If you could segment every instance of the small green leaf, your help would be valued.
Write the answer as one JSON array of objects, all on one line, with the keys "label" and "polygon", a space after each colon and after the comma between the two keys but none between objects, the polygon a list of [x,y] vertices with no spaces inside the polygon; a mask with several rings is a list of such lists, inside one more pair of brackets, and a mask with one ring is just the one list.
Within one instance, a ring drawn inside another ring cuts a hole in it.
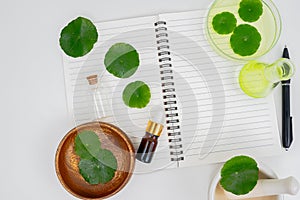
[{"label": "small green leaf", "polygon": [[241,19],[247,22],[254,22],[258,20],[262,14],[263,12],[263,5],[261,0],[242,0],[240,3],[238,12]]},{"label": "small green leaf", "polygon": [[261,36],[257,29],[254,27],[248,24],[241,24],[235,28],[233,33],[230,38],[230,41],[231,47],[236,54],[243,56],[249,56],[254,54],[258,49],[260,45],[261,40]]},{"label": "small green leaf", "polygon": [[128,106],[132,108],[142,108],[146,107],[150,100],[151,96],[151,94],[150,89],[148,85],[141,81],[136,81],[127,85],[123,91],[123,102]]},{"label": "small green leaf", "polygon": [[214,16],[212,24],[215,31],[220,34],[228,34],[232,32],[236,26],[237,21],[234,15],[235,14],[233,14],[229,12],[223,12]]},{"label": "small green leaf", "polygon": [[138,68],[139,64],[139,55],[135,48],[128,44],[124,43],[116,43],[109,49],[105,56],[104,63],[105,66],[108,72],[119,78],[127,78],[131,76],[135,73]]},{"label": "small green leaf", "polygon": [[79,166],[80,173],[87,182],[94,185],[94,184],[98,184],[100,183],[104,184],[112,180],[115,175],[115,172],[117,168],[117,161],[114,155],[108,150],[100,150],[103,151],[101,152],[97,159],[96,158],[88,159],[81,159],[78,166]]},{"label": "small green leaf", "polygon": [[88,19],[82,17],[78,17],[78,18],[70,22],[67,26],[63,28],[61,32],[59,41],[61,47],[66,54],[72,57],[80,57],[85,55],[92,50],[93,46],[97,42],[98,36],[97,30],[94,24]]},{"label": "small green leaf", "polygon": [[237,195],[241,195],[249,193],[255,186],[257,184],[258,176],[259,168],[258,170],[257,164],[255,160],[247,156],[236,156],[227,161],[223,166],[221,172],[221,178],[220,183],[221,185],[225,190]]},{"label": "small green leaf", "polygon": [[101,147],[101,144],[97,135],[92,131],[82,131],[76,136],[75,141],[75,146],[74,146],[76,154],[81,158],[83,159],[87,159],[97,157],[98,154]]}]

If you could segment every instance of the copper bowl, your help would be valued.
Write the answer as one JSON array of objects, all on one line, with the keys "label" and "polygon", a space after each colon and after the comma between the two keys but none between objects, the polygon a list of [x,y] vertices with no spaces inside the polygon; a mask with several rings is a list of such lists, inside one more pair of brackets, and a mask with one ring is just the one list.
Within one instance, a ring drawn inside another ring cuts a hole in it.
[{"label": "copper bowl", "polygon": [[[135,154],[134,148],[130,140],[122,130],[110,124],[102,122],[91,122],[76,127],[69,131],[59,144],[56,154],[55,161],[56,172],[60,182],[68,192],[77,197],[83,199],[105,199],[119,192],[128,182],[132,174],[135,164]],[[86,182],[79,172],[78,164],[80,160],[79,156],[77,156],[74,150],[74,141],[77,134],[85,130],[94,131],[98,136],[101,142],[101,147],[110,150],[115,156],[117,160],[118,166],[117,170],[113,179],[105,184],[92,185]]]}]

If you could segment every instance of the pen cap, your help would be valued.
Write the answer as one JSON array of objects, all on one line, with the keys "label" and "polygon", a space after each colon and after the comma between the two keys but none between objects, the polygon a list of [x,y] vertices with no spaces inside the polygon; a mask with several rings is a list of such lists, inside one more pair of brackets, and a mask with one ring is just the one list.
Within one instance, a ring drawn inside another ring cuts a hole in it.
[{"label": "pen cap", "polygon": [[290,59],[289,52],[286,46],[285,47],[283,51],[282,57],[285,58]]}]

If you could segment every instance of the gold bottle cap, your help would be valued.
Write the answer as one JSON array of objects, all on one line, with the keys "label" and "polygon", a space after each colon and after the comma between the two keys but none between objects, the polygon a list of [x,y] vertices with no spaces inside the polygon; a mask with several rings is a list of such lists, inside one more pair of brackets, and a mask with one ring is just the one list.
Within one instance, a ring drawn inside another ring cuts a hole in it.
[{"label": "gold bottle cap", "polygon": [[146,128],[146,132],[147,132],[154,135],[159,136],[160,136],[163,129],[163,125],[152,121],[150,120],[149,120]]}]

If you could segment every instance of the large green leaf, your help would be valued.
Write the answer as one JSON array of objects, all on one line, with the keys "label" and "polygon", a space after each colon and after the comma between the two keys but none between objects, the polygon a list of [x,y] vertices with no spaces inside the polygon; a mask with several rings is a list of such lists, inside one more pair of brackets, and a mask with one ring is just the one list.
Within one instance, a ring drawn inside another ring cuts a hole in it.
[{"label": "large green leaf", "polygon": [[123,91],[123,102],[128,106],[132,108],[142,108],[146,107],[150,100],[151,96],[151,94],[150,89],[148,85],[141,81],[136,81],[127,85]]},{"label": "large green leaf", "polygon": [[74,146],[76,154],[80,157],[80,161],[78,166],[81,175],[88,183],[93,184],[106,183],[110,181],[114,177],[117,166],[117,161],[115,157],[112,152],[106,149],[101,149],[101,144],[97,135],[92,131],[82,131],[76,136],[75,141],[75,146]]},{"label": "large green leaf", "polygon": [[222,168],[221,173],[221,178],[220,183],[225,190],[237,195],[241,195],[249,193],[255,186],[257,184],[258,176],[259,168],[258,170],[257,164],[255,160],[247,156],[236,156],[227,161]]},{"label": "large green leaf", "polygon": [[81,158],[84,159],[84,158],[87,159],[97,157],[97,154],[98,156],[101,145],[101,144],[97,135],[92,131],[82,131],[76,136],[75,141],[75,146],[74,146],[76,154]]},{"label": "large green leaf", "polygon": [[117,161],[113,154],[110,151],[106,150],[100,150],[103,151],[99,154],[98,158],[86,159],[81,159],[79,163],[79,169],[81,174],[86,181],[91,184],[97,184],[101,183],[104,184],[112,180],[115,175],[115,172],[117,168]]},{"label": "large green leaf", "polygon": [[119,78],[127,78],[131,76],[135,73],[138,68],[139,64],[139,57],[138,53],[134,47],[128,44],[124,43],[116,43],[109,49],[105,56],[104,63],[105,66],[108,72]]},{"label": "large green leaf", "polygon": [[249,56],[254,54],[258,49],[260,45],[261,40],[261,36],[257,29],[254,27],[248,24],[241,24],[235,28],[233,33],[230,38],[230,41],[231,47],[236,54],[243,56]]},{"label": "large green leaf", "polygon": [[235,14],[233,14],[229,12],[223,12],[214,16],[212,24],[215,31],[220,34],[228,34],[232,32],[236,26],[237,21],[234,15]]},{"label": "large green leaf", "polygon": [[239,5],[239,9],[238,11],[240,18],[247,22],[253,22],[257,21],[262,14],[263,12],[263,5],[261,0],[242,0]]},{"label": "large green leaf", "polygon": [[97,42],[98,36],[97,30],[94,24],[88,19],[81,17],[79,17],[74,20],[70,22],[67,26],[62,29],[59,41],[61,47],[66,54],[72,57],[80,57],[85,55],[92,50],[93,46]]}]

